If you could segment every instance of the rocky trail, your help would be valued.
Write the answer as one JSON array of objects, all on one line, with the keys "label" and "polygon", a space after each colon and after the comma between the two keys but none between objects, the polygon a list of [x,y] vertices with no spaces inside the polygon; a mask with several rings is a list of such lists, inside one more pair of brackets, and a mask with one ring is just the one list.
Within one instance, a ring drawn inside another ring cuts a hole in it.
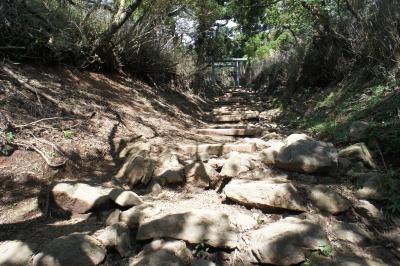
[{"label": "rocky trail", "polygon": [[[191,134],[198,136],[198,140],[182,141],[159,148],[140,138],[113,138],[116,155],[121,162],[113,179],[105,185],[87,184],[76,181],[55,183],[51,190],[51,216],[61,218],[54,225],[66,224],[68,231],[63,237],[40,239],[42,232],[51,228],[34,228],[36,240],[35,246],[28,241],[10,240],[0,243],[0,265],[33,265],[37,266],[102,265],[192,265],[196,266],[233,265],[400,265],[400,246],[399,221],[386,218],[380,207],[381,193],[377,190],[378,174],[377,167],[364,143],[359,143],[339,149],[330,143],[315,140],[304,134],[281,129],[268,123],[262,113],[262,102],[250,88],[226,88],[206,115],[204,127],[193,128]],[[209,142],[205,142],[203,135],[207,135]]]}]

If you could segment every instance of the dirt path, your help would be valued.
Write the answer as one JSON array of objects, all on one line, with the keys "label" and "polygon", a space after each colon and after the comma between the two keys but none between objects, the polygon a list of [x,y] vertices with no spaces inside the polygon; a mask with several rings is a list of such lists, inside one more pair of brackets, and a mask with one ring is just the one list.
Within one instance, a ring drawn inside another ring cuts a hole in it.
[{"label": "dirt path", "polygon": [[[356,187],[347,173],[365,160],[341,157],[333,145],[316,141],[302,134],[286,134],[267,126],[260,116],[262,104],[256,93],[244,88],[228,88],[221,97],[216,98],[205,118],[206,122],[188,126],[186,132],[178,129],[175,137],[173,123],[168,124],[169,142],[163,142],[164,138],[117,138],[113,140],[115,156],[121,163],[111,163],[107,174],[100,172],[96,177],[93,172],[85,174],[88,178],[67,178],[57,181],[65,186],[52,189],[53,198],[50,219],[42,217],[43,203],[38,200],[39,191],[21,196],[24,200],[18,202],[12,194],[8,197],[16,203],[2,209],[1,241],[18,240],[32,251],[25,254],[12,253],[15,247],[8,242],[0,243],[0,265],[7,259],[17,257],[26,264],[34,256],[34,265],[69,265],[78,258],[81,265],[248,265],[255,263],[281,265],[399,265],[400,235],[396,220],[388,220],[382,213],[376,191]],[[378,175],[373,168],[359,176],[359,181],[371,182]],[[86,238],[58,238],[81,232]],[[82,251],[76,243],[92,247],[92,252]],[[103,234],[106,226],[119,229],[112,233]],[[348,162],[347,169],[342,169],[344,159]],[[53,259],[58,260],[60,264],[49,262]],[[150,114],[146,119],[147,123],[152,119]],[[176,243],[171,239],[184,240]]]}]

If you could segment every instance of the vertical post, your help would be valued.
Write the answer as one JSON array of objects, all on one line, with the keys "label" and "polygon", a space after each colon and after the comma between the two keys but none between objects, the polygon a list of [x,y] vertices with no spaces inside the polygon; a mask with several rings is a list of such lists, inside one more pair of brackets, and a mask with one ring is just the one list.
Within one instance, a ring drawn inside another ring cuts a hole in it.
[{"label": "vertical post", "polygon": [[216,82],[216,77],[214,60],[212,61],[211,70],[211,80],[212,84],[215,84]]},{"label": "vertical post", "polygon": [[236,61],[236,73],[235,84],[238,88],[240,85],[240,62],[238,61]]}]

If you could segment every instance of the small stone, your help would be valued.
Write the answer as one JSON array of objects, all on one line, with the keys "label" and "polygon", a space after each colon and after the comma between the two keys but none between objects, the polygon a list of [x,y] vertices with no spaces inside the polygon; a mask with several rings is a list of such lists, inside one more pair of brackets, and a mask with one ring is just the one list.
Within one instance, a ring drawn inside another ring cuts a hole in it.
[{"label": "small stone", "polygon": [[317,185],[309,190],[309,197],[311,201],[316,207],[322,211],[328,212],[332,214],[336,214],[347,211],[351,206],[350,201],[345,198],[331,189],[327,186],[321,185]]},{"label": "small stone", "polygon": [[265,149],[261,152],[263,164],[264,163],[268,165],[272,165],[275,164],[275,160],[278,154],[285,145],[286,144],[282,141],[273,139],[267,142],[268,148]]},{"label": "small stone", "polygon": [[11,241],[7,241],[0,243],[0,265],[5,266],[23,266],[28,265],[33,255],[33,252],[29,246],[25,243],[21,241],[15,240]]},{"label": "small stone", "polygon": [[104,259],[106,255],[106,250],[101,247],[101,243],[94,238],[85,234],[78,233],[74,233],[69,235],[57,238],[48,243],[41,252],[34,257],[33,262],[33,266],[61,266],[70,265],[91,266],[100,264]]},{"label": "small stone", "polygon": [[132,247],[130,241],[130,234],[128,226],[124,223],[120,222],[121,223],[116,223],[101,230],[97,231],[93,236],[98,240],[105,246],[108,248],[115,248],[122,257],[127,257],[132,251]]},{"label": "small stone", "polygon": [[139,196],[135,193],[132,191],[127,191],[120,189],[112,189],[110,193],[109,192],[109,197],[117,204],[122,207],[129,207],[142,204],[144,202],[143,201],[140,196]]}]

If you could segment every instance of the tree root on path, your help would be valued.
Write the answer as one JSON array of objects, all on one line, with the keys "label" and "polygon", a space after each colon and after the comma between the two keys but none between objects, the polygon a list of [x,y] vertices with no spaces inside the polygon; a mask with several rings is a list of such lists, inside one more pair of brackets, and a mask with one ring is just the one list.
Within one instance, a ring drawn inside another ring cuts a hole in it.
[{"label": "tree root on path", "polygon": [[65,159],[63,162],[55,164],[51,162],[48,158],[44,153],[44,152],[39,149],[33,145],[34,144],[29,143],[13,142],[15,145],[26,148],[26,149],[33,150],[39,154],[44,159],[48,166],[54,168],[58,168],[64,165],[65,165],[68,160],[69,159]]}]

